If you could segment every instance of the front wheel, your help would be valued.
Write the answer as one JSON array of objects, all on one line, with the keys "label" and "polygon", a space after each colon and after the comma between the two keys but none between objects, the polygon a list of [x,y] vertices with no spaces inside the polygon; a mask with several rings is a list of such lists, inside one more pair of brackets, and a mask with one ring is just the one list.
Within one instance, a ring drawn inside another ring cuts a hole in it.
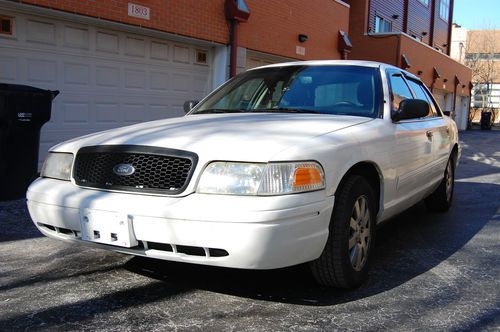
[{"label": "front wheel", "polygon": [[355,175],[347,179],[336,195],[335,204],[330,223],[328,240],[320,257],[309,264],[317,282],[325,286],[344,288],[353,288],[358,286],[366,280],[373,252],[375,233],[375,192],[366,179],[361,176]]},{"label": "front wheel", "polygon": [[425,203],[428,209],[432,211],[439,212],[444,212],[448,211],[452,204],[454,189],[454,169],[453,158],[449,158],[448,162],[445,170],[444,177],[439,186],[432,194],[425,199]]}]

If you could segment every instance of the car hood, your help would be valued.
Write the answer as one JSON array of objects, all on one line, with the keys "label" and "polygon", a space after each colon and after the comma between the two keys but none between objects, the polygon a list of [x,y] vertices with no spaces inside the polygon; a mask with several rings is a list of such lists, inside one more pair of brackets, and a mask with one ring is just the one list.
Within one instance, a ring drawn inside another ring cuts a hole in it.
[{"label": "car hood", "polygon": [[216,114],[194,115],[143,123],[93,134],[67,141],[54,147],[52,151],[76,152],[80,147],[96,145],[139,145],[161,147],[190,151],[198,154],[201,159],[214,160],[257,161],[264,162],[272,160],[272,156],[284,150],[304,143],[309,139],[348,127],[373,120],[369,118],[338,115],[283,113],[251,113],[239,114]]}]

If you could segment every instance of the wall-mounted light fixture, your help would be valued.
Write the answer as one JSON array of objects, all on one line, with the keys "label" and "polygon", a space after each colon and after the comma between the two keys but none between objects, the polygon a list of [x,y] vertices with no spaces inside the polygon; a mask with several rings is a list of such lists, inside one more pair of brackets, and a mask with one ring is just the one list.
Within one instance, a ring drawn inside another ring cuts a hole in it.
[{"label": "wall-mounted light fixture", "polygon": [[339,30],[338,36],[338,40],[337,49],[341,54],[341,59],[345,60],[349,57],[348,56],[352,49],[352,45],[348,36],[346,32],[341,30]]},{"label": "wall-mounted light fixture", "polygon": [[398,19],[399,17],[399,15],[397,14],[395,14],[393,15],[392,16],[393,19]]},{"label": "wall-mounted light fixture", "polygon": [[446,78],[442,81],[445,83],[449,80]]},{"label": "wall-mounted light fixture", "polygon": [[428,34],[425,30],[423,33],[422,31],[422,36],[426,36]]},{"label": "wall-mounted light fixture", "polygon": [[308,36],[304,34],[299,34],[298,37],[299,42],[303,43],[307,41],[308,40]]},{"label": "wall-mounted light fixture", "polygon": [[418,75],[422,75],[423,73],[422,69],[421,71],[420,69],[417,73]]},{"label": "wall-mounted light fixture", "polygon": [[407,69],[411,67],[410,61],[408,57],[404,54],[402,54],[401,57],[401,68],[406,70]]}]

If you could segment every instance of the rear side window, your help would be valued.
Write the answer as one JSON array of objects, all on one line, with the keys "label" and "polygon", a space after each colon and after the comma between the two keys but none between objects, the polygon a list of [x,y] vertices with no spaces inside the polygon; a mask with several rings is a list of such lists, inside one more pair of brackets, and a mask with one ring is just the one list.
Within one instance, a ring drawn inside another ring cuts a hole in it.
[{"label": "rear side window", "polygon": [[392,94],[392,110],[398,110],[400,102],[406,99],[412,99],[413,97],[411,92],[408,86],[400,74],[391,74],[389,77]]},{"label": "rear side window", "polygon": [[438,116],[438,114],[431,99],[430,98],[427,94],[425,90],[420,82],[417,82],[411,79],[408,79],[407,81],[415,95],[415,99],[420,99],[428,102],[430,106],[431,111],[427,117],[433,117]]}]

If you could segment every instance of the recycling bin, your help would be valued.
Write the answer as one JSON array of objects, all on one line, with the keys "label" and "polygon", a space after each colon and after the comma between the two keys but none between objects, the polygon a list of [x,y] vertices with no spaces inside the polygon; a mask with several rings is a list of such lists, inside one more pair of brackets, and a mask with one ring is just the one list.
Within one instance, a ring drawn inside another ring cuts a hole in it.
[{"label": "recycling bin", "polygon": [[480,125],[482,130],[491,130],[491,125],[492,113],[490,112],[482,112],[481,115]]},{"label": "recycling bin", "polygon": [[59,91],[52,91],[24,85],[4,84],[0,82],[0,200],[9,200],[23,198],[30,183],[36,178],[38,167],[40,132],[42,125],[50,120],[51,114],[52,100],[58,95]]}]

